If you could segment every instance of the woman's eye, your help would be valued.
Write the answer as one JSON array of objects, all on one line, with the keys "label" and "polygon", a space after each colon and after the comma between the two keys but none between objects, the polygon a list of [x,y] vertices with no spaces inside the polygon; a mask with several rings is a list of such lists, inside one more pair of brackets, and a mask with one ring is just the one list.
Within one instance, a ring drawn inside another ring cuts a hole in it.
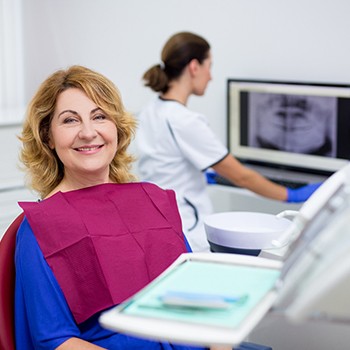
[{"label": "woman's eye", "polygon": [[103,120],[108,118],[103,114],[98,114],[94,116],[94,119],[97,120]]},{"label": "woman's eye", "polygon": [[69,124],[73,123],[77,121],[77,119],[73,117],[66,117],[63,122],[65,123],[63,124]]}]

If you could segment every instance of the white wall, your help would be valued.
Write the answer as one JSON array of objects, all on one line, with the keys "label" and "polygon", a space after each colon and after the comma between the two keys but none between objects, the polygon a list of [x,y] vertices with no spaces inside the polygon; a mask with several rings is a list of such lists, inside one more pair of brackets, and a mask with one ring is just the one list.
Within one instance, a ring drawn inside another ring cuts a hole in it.
[{"label": "white wall", "polygon": [[0,172],[0,240],[9,223],[22,211],[16,202],[23,200],[32,200],[37,198],[37,196],[24,187],[24,174],[19,167],[18,152],[20,143],[17,137],[20,132],[20,125],[8,125],[0,127],[0,165],[1,163]]},{"label": "white wall", "polygon": [[226,106],[225,84],[227,77],[261,78],[326,82],[350,82],[350,49],[348,42],[350,2],[346,0],[292,0],[288,1],[272,0],[127,0],[32,0],[23,2],[26,86],[27,99],[31,96],[38,85],[47,75],[58,68],[74,64],[81,64],[97,70],[111,78],[121,90],[127,108],[136,113],[152,95],[150,90],[142,86],[141,76],[148,67],[159,62],[161,48],[169,36],[178,31],[188,30],[196,32],[207,38],[211,44],[213,53],[213,79],[204,98],[191,98],[190,107],[207,114],[214,129],[224,142],[226,134],[225,128]]}]

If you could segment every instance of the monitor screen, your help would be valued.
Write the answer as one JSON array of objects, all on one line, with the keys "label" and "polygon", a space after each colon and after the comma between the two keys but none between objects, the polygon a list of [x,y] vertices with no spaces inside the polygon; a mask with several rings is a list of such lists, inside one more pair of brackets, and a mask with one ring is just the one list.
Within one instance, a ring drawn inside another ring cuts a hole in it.
[{"label": "monitor screen", "polygon": [[297,82],[287,82],[228,79],[227,88],[228,132],[228,146],[231,153],[243,162],[305,171],[317,173],[330,174],[344,166],[350,158],[350,85],[320,84]]}]

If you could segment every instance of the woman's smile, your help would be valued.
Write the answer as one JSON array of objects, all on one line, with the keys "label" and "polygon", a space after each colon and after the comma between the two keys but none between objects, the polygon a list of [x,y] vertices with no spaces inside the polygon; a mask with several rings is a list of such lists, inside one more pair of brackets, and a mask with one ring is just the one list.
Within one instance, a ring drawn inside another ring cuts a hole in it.
[{"label": "woman's smile", "polygon": [[90,146],[83,146],[75,148],[73,149],[75,150],[82,153],[94,153],[103,147],[105,145],[92,145]]}]

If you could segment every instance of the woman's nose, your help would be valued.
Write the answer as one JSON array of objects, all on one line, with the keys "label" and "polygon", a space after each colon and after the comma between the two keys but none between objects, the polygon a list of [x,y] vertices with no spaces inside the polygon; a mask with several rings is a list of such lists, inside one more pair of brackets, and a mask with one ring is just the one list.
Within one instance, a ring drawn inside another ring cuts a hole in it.
[{"label": "woman's nose", "polygon": [[79,137],[86,139],[90,139],[96,137],[97,133],[97,132],[92,122],[84,122],[81,124],[81,128],[79,133]]}]

